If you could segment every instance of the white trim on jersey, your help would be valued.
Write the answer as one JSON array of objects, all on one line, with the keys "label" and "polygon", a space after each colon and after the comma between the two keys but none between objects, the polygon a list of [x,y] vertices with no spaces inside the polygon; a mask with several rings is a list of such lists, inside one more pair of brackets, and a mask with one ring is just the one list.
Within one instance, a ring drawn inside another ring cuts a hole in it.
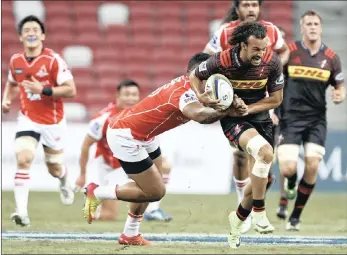
[{"label": "white trim on jersey", "polygon": [[17,84],[17,83],[14,78],[10,69],[8,72],[8,82],[12,83],[13,84]]},{"label": "white trim on jersey", "polygon": [[109,112],[107,112],[101,115],[96,118],[92,119],[89,123],[88,128],[88,132],[87,134],[93,138],[98,141],[102,139],[103,135],[103,128],[107,119],[108,119],[111,113]]},{"label": "white trim on jersey", "polygon": [[186,106],[190,104],[190,103],[199,102],[199,101],[196,95],[193,91],[194,90],[190,89],[184,93],[180,96],[179,103],[179,108],[182,113],[183,111],[183,110]]},{"label": "white trim on jersey", "polygon": [[277,26],[273,25],[274,27],[274,32],[278,33],[277,34],[277,39],[273,48],[275,50],[281,49],[285,43],[285,42],[280,31]]},{"label": "white trim on jersey", "polygon": [[55,53],[52,53],[52,54],[54,58],[57,62],[58,66],[58,71],[57,75],[56,82],[58,85],[61,85],[66,82],[70,80],[73,80],[73,78],[72,74],[68,68],[68,67],[65,61],[61,58],[59,54]]}]

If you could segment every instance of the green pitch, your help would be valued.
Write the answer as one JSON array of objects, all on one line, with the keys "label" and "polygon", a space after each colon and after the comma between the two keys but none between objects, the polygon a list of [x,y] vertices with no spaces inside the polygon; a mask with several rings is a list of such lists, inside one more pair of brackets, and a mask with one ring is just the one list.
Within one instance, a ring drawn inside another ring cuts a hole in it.
[{"label": "green pitch", "polygon": [[[31,228],[23,228],[14,225],[9,218],[15,207],[13,193],[2,192],[2,230],[29,231],[84,232],[121,232],[127,215],[127,203],[120,202],[119,218],[112,222],[94,222],[90,225],[86,223],[82,213],[83,201],[83,194],[77,194],[74,205],[70,206],[62,206],[58,193],[51,193],[31,192],[29,200],[29,213],[31,221]],[[174,220],[168,223],[148,222],[142,221],[141,233],[206,233],[227,234],[229,230],[227,215],[236,208],[236,194],[222,196],[184,195],[167,195],[162,202],[162,208],[174,216]],[[314,193],[303,213],[302,218],[301,231],[296,233],[284,231],[285,222],[278,219],[275,214],[279,196],[277,192],[273,192],[268,195],[266,202],[267,214],[271,223],[275,226],[276,230],[274,234],[285,235],[328,236],[347,236],[347,193]],[[235,253],[224,244],[171,244],[161,243],[153,247],[123,247],[111,242],[94,242],[82,243],[78,242],[38,241],[23,241],[3,240],[3,253],[44,253],[48,254],[59,253],[128,253],[132,254],[137,253]],[[252,246],[243,246],[237,253],[340,253],[345,253],[346,247],[332,246],[318,246],[314,247],[304,246]],[[246,234],[256,234],[253,230]],[[292,207],[294,202],[290,202],[290,210]]]}]

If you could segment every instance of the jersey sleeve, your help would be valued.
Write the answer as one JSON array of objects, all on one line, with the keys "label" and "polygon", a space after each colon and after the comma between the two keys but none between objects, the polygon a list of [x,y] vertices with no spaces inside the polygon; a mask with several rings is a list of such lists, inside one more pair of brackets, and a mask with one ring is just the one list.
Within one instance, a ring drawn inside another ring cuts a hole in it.
[{"label": "jersey sleeve", "polygon": [[53,75],[55,80],[58,85],[61,85],[66,82],[73,79],[72,73],[71,72],[68,68],[67,64],[66,63],[58,54],[54,54],[54,60],[52,68]]},{"label": "jersey sleeve", "polygon": [[105,113],[91,120],[89,123],[88,131],[88,135],[98,141],[102,139],[104,126],[110,114],[109,113]]},{"label": "jersey sleeve", "polygon": [[332,86],[336,86],[340,84],[344,83],[344,78],[342,70],[341,63],[339,56],[336,54],[333,59],[332,62],[332,72],[331,74],[330,83]]},{"label": "jersey sleeve", "polygon": [[200,64],[195,70],[195,76],[201,80],[206,80],[212,75],[218,73],[220,73],[223,68],[222,64],[220,59],[225,55],[225,52],[229,52],[229,50],[214,54],[207,60],[201,63]]},{"label": "jersey sleeve", "polygon": [[221,43],[224,26],[221,26],[220,28],[215,31],[212,37],[208,43],[207,46],[208,49],[214,53],[216,53],[222,51],[222,48]]},{"label": "jersey sleeve", "polygon": [[191,89],[187,90],[179,96],[178,105],[181,112],[182,112],[185,107],[189,104],[196,102],[200,102],[199,101],[196,95],[193,91],[194,90]]},{"label": "jersey sleeve", "polygon": [[281,49],[285,43],[285,42],[280,31],[277,26],[274,26],[275,39],[275,43],[273,49],[276,50]]},{"label": "jersey sleeve", "polygon": [[14,78],[11,70],[9,70],[8,73],[8,82],[10,82],[12,84],[17,84],[17,83]]},{"label": "jersey sleeve", "polygon": [[284,81],[283,68],[280,59],[280,57],[276,54],[274,52],[273,57],[272,66],[272,70],[269,76],[267,87],[268,92],[269,94],[277,91],[284,88]]}]

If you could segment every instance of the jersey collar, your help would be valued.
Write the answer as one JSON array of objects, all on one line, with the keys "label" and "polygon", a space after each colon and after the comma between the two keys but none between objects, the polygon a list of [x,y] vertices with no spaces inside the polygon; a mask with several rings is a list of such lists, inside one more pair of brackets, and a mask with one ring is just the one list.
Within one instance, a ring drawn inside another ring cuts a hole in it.
[{"label": "jersey collar", "polygon": [[323,43],[322,42],[319,50],[316,54],[312,55],[310,49],[305,45],[303,40],[301,40],[301,45],[304,50],[307,51],[308,54],[312,57],[313,57],[324,50],[325,48],[325,44]]}]

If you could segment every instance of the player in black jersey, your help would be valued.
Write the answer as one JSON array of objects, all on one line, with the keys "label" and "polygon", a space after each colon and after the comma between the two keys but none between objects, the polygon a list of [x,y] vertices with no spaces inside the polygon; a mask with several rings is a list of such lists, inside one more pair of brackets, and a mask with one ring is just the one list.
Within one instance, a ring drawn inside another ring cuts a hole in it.
[{"label": "player in black jersey", "polygon": [[[343,102],[345,95],[344,80],[338,55],[328,47],[321,40],[322,29],[321,22],[321,17],[314,11],[311,10],[304,13],[301,18],[301,31],[303,35],[302,40],[293,43],[289,45],[291,52],[289,61],[286,70],[288,78],[282,108],[282,114],[280,124],[280,132],[278,152],[278,157],[281,173],[288,178],[288,188],[291,190],[295,189],[296,181],[297,162],[299,154],[299,146],[303,143],[305,154],[305,168],[303,177],[300,181],[297,190],[295,205],[288,222],[286,226],[286,230],[300,230],[300,216],[304,207],[307,202],[316,182],[318,166],[325,153],[326,128],[327,124],[326,117],[326,90],[331,84],[333,93],[332,96],[333,102],[337,104]],[[281,200],[282,210],[285,216],[286,205],[284,207],[285,196]]]},{"label": "player in black jersey", "polygon": [[[272,121],[269,115],[269,110],[278,107],[282,101],[283,78],[281,61],[279,56],[271,50],[267,50],[266,27],[258,22],[246,22],[234,29],[229,43],[236,46],[230,49],[214,54],[206,61],[200,64],[190,75],[191,86],[201,102],[213,107],[218,107],[218,101],[207,97],[201,85],[201,81],[206,80],[212,75],[218,73],[224,75],[229,78],[233,86],[235,94],[242,99],[248,106],[248,115],[240,118],[222,118],[221,123],[225,135],[231,144],[248,153],[252,168],[251,183],[246,187],[244,198],[236,211],[232,212],[229,216],[231,231],[229,237],[229,245],[234,248],[239,247],[242,222],[248,217],[253,208],[253,220],[255,230],[262,233],[269,233],[274,231],[274,227],[269,222],[266,216],[264,198],[268,174],[273,159],[272,136]],[[270,94],[266,98],[266,92]]]}]

